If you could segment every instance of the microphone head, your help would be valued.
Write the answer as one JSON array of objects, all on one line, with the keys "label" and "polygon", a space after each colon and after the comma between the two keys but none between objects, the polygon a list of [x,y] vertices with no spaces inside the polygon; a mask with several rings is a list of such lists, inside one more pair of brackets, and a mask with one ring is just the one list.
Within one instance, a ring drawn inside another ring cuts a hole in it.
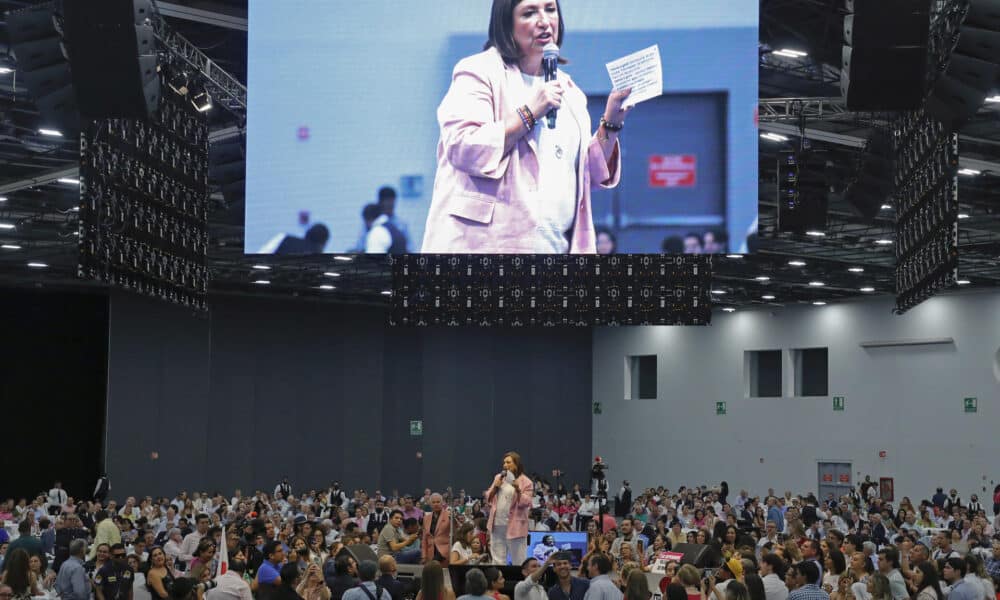
[{"label": "microphone head", "polygon": [[554,42],[550,42],[544,46],[543,51],[543,59],[558,59],[560,54],[560,48]]}]

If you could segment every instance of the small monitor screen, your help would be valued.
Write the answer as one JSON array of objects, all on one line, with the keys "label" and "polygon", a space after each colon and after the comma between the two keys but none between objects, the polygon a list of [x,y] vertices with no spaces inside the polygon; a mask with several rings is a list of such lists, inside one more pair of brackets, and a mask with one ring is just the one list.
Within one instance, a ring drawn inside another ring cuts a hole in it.
[{"label": "small monitor screen", "polygon": [[543,562],[552,554],[559,552],[566,552],[570,554],[572,567],[577,569],[587,549],[587,532],[560,532],[530,531],[529,535],[527,555]]}]

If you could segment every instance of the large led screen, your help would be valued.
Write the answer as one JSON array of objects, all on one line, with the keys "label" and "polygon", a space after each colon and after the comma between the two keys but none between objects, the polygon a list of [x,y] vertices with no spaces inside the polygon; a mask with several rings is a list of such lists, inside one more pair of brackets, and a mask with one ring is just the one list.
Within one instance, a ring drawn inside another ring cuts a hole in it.
[{"label": "large led screen", "polygon": [[[350,253],[715,253],[744,251],[757,217],[757,144],[758,2],[754,0],[563,0],[440,0],[432,3],[389,0],[284,0],[249,2],[249,49],[245,252],[252,254]],[[614,85],[609,64],[653,47],[659,55],[662,93],[633,105]],[[561,56],[555,81],[546,82],[542,51],[555,43]],[[558,101],[559,107],[551,124],[546,110]]]}]

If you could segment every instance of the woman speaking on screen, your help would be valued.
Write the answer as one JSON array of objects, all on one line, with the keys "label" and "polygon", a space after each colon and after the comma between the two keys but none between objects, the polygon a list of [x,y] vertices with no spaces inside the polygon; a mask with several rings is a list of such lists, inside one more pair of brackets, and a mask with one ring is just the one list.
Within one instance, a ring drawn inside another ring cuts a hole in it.
[{"label": "woman speaking on screen", "polygon": [[[590,186],[613,187],[620,181],[621,163],[618,135],[631,108],[622,106],[631,90],[612,91],[598,129],[592,136],[586,96],[560,68],[556,80],[544,81],[543,52],[547,45],[563,46],[564,28],[558,0],[493,0],[488,42],[483,52],[461,60],[455,68],[450,89],[437,110],[441,134],[437,152],[438,166],[422,250],[429,253],[596,253]],[[554,109],[558,111],[553,128],[547,116]],[[558,48],[549,47],[550,58]]]}]

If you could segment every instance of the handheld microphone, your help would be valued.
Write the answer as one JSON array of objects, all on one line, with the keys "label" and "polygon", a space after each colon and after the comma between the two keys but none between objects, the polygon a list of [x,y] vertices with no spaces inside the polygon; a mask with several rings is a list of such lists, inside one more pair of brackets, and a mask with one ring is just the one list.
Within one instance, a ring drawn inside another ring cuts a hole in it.
[{"label": "handheld microphone", "polygon": [[[543,49],[543,59],[542,64],[544,73],[545,81],[552,81],[557,79],[558,62],[560,50],[556,43],[550,42]],[[554,129],[556,124],[556,117],[557,109],[553,108],[547,114],[548,129]]]}]

